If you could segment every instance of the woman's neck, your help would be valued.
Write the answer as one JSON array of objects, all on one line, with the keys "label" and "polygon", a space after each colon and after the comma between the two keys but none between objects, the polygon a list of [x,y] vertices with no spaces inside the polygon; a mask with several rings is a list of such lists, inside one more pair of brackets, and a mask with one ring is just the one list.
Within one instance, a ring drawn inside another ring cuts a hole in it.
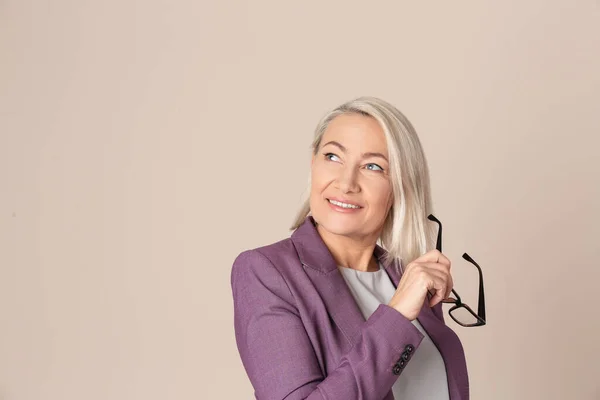
[{"label": "woman's neck", "polygon": [[333,234],[327,231],[317,224],[316,228],[337,264],[341,266],[367,272],[374,272],[379,270],[378,263],[373,254],[376,243],[376,239],[366,237],[358,239],[346,236]]}]

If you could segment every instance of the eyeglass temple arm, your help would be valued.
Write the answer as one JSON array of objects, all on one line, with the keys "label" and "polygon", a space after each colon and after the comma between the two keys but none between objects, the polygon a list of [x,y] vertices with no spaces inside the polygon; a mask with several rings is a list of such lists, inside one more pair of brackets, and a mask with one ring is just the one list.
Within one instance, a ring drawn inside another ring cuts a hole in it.
[{"label": "eyeglass temple arm", "polygon": [[477,315],[486,322],[485,303],[484,291],[483,276],[482,271],[479,265],[465,252],[462,256],[464,259],[475,265],[478,270],[479,276],[479,289],[478,310]]},{"label": "eyeglass temple arm", "polygon": [[[434,215],[430,214],[429,216],[428,214],[428,219],[437,223],[438,225],[438,230],[436,244],[436,249],[441,252],[442,252],[442,225],[441,223]],[[460,297],[457,292],[453,289],[452,288],[451,292],[455,297],[457,301],[457,304],[462,304],[461,298]]]}]

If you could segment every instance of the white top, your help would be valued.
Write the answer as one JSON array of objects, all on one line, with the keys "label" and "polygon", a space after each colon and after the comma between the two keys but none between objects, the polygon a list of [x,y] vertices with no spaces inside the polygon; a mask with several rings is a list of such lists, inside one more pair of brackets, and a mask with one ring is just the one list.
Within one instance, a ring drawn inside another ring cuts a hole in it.
[{"label": "white top", "polygon": [[[437,348],[419,322],[415,319],[412,323],[424,336],[423,340],[392,387],[393,394],[396,399],[409,400],[449,400],[449,392],[445,364]],[[388,304],[396,290],[391,280],[381,265],[379,271],[373,272],[360,271],[350,268],[338,266],[354,297],[365,319],[369,317],[377,308],[381,304]]]}]

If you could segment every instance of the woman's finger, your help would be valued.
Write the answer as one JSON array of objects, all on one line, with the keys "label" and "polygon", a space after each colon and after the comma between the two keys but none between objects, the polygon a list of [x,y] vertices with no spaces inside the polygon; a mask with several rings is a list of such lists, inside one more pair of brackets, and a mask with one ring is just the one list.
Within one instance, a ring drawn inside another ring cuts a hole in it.
[{"label": "woman's finger", "polygon": [[437,267],[440,269],[432,268],[428,269],[426,273],[435,282],[434,287],[429,289],[429,293],[433,296],[431,300],[433,301],[437,293],[438,297],[433,305],[438,302],[447,298],[450,294],[453,288],[453,279],[451,275],[444,269],[447,267]]},{"label": "woman's finger", "polygon": [[434,284],[433,289],[435,292],[429,303],[429,306],[432,307],[444,299],[447,287],[447,283],[445,279],[435,276],[433,280]]},{"label": "woman's finger", "polygon": [[451,267],[451,262],[444,254],[440,252],[439,254],[439,258],[437,262],[448,266],[449,270]]},{"label": "woman's finger", "polygon": [[443,253],[436,249],[434,249],[424,254],[413,261],[413,263],[431,263],[429,262],[440,263],[446,265],[451,268],[451,262]]},{"label": "woman's finger", "polygon": [[449,273],[450,267],[446,264],[442,263],[430,262],[424,262],[419,264],[429,269],[446,272],[447,273]]},{"label": "woman's finger", "polygon": [[419,257],[412,262],[419,262],[417,263],[426,262],[436,262],[439,260],[440,256],[442,253],[437,250],[433,250],[429,251]]}]

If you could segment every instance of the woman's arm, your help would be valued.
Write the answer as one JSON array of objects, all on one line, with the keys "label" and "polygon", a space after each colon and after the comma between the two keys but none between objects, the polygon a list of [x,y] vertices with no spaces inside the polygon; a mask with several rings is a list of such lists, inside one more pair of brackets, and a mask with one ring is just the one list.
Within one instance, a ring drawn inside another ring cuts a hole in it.
[{"label": "woman's arm", "polygon": [[381,304],[365,322],[355,346],[342,357],[336,369],[324,377],[301,319],[292,294],[280,273],[266,257],[256,250],[250,250],[240,254],[233,263],[231,281],[234,303],[234,327],[237,346],[245,369],[255,391],[255,397],[260,400],[315,400],[319,399],[336,400],[382,400],[399,376],[394,373],[394,365],[402,356],[407,345],[413,345],[415,352],[424,337],[413,324],[399,312],[386,304]]}]

